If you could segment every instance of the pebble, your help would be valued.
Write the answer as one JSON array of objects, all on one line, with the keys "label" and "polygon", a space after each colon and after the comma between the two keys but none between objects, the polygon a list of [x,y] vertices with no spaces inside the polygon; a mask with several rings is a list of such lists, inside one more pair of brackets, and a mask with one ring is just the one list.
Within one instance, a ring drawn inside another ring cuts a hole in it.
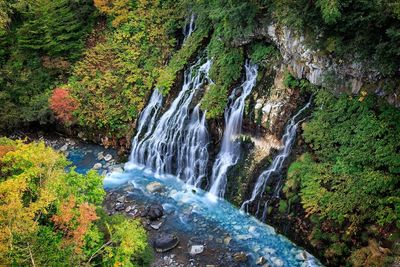
[{"label": "pebble", "polygon": [[68,148],[68,144],[65,144],[59,149],[61,152],[65,152]]},{"label": "pebble", "polygon": [[110,154],[108,154],[104,156],[104,160],[106,161],[110,161],[112,159],[112,155]]}]

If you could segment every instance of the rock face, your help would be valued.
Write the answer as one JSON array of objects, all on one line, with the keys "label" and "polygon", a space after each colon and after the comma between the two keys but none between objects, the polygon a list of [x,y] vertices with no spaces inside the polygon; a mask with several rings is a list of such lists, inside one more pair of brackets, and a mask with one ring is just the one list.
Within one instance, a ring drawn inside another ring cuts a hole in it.
[{"label": "rock face", "polygon": [[170,250],[174,248],[178,245],[179,241],[178,237],[176,235],[172,234],[161,233],[154,241],[154,248],[155,248],[157,252],[165,252]]},{"label": "rock face", "polygon": [[[239,37],[233,41],[233,45],[238,46],[245,45],[255,39],[265,39],[274,44],[279,49],[283,59],[283,62],[294,76],[299,79],[304,78],[316,85],[322,85],[326,77],[330,77],[334,80],[329,83],[329,87],[337,92],[345,91],[358,94],[363,85],[371,84],[375,84],[384,77],[376,70],[364,63],[358,63],[350,57],[347,61],[335,58],[331,55],[318,50],[313,50],[306,44],[304,36],[285,26],[282,26],[275,23],[261,22],[254,30],[253,32],[245,36]],[[385,96],[388,102],[398,107],[400,106],[400,100],[395,93],[387,94],[382,92],[382,88],[374,88],[376,94]]]}]

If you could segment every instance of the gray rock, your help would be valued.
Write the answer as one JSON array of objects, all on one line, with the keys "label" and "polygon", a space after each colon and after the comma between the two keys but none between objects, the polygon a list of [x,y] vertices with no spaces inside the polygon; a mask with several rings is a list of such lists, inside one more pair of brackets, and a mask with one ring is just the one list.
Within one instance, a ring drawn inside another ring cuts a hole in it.
[{"label": "gray rock", "polygon": [[160,222],[155,222],[150,224],[150,227],[156,230],[159,230],[161,227],[163,223],[163,221],[158,221]]},{"label": "gray rock", "polygon": [[125,208],[125,212],[128,213],[134,208],[132,206],[128,206]]},{"label": "gray rock", "polygon": [[179,243],[179,239],[176,235],[172,234],[161,233],[154,241],[153,245],[154,247],[157,252],[165,252],[170,250],[176,247]]},{"label": "gray rock", "polygon": [[282,267],[284,264],[282,260],[276,257],[272,257],[271,259],[274,265],[278,267]]},{"label": "gray rock", "polygon": [[117,202],[115,205],[115,210],[117,211],[121,211],[125,209],[125,207],[124,203]]},{"label": "gray rock", "polygon": [[110,154],[108,154],[104,156],[104,160],[106,161],[110,161],[112,159],[112,155]]},{"label": "gray rock", "polygon": [[243,252],[238,252],[234,254],[233,257],[235,261],[235,262],[242,263],[246,262],[247,260],[247,255]]},{"label": "gray rock", "polygon": [[256,262],[256,265],[264,265],[262,264],[266,263],[266,259],[262,256],[258,258]]},{"label": "gray rock", "polygon": [[306,261],[307,259],[307,255],[305,251],[301,251],[303,252],[298,253],[295,258],[298,260],[302,261]]},{"label": "gray rock", "polygon": [[125,201],[125,196],[121,196],[116,199],[118,201],[116,202],[124,203]]},{"label": "gray rock", "polygon": [[230,236],[228,236],[224,238],[224,243],[227,247],[229,245],[232,239]]},{"label": "gray rock", "polygon": [[190,249],[190,252],[189,252],[191,256],[192,256],[202,253],[204,250],[204,246],[202,245],[192,245]]},{"label": "gray rock", "polygon": [[122,173],[125,171],[120,167],[116,167],[112,166],[111,168],[110,166],[110,171],[113,172],[118,173]]},{"label": "gray rock", "polygon": [[163,211],[163,207],[162,206],[158,204],[148,206],[142,213],[141,216],[143,217],[147,217],[151,220],[156,220],[162,217],[164,213]]},{"label": "gray rock", "polygon": [[102,164],[100,163],[96,163],[96,165],[95,163],[93,167],[91,167],[95,170],[98,170],[102,168]]},{"label": "gray rock", "polygon": [[99,160],[99,161],[104,159],[103,151],[102,151],[98,153],[97,156],[97,160]]},{"label": "gray rock", "polygon": [[61,152],[65,152],[68,148],[68,144],[65,144],[59,149]]},{"label": "gray rock", "polygon": [[146,187],[146,189],[149,193],[162,192],[164,190],[165,186],[158,182],[153,182],[149,183]]}]

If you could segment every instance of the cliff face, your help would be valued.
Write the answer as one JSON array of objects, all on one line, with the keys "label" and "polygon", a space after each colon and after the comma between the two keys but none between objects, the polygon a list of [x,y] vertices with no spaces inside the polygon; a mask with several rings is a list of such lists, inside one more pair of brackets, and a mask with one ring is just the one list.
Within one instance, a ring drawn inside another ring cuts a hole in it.
[{"label": "cliff face", "polygon": [[240,37],[233,41],[233,45],[238,46],[244,45],[250,43],[253,39],[264,40],[273,44],[279,49],[283,59],[283,63],[295,78],[306,79],[314,85],[323,85],[333,90],[337,93],[346,92],[346,93],[357,94],[362,90],[366,90],[370,93],[374,93],[380,96],[385,97],[390,104],[400,107],[400,99],[395,92],[385,92],[383,87],[386,80],[378,71],[370,67],[366,63],[357,62],[352,58],[345,60],[335,58],[332,54],[311,48],[306,43],[305,36],[292,30],[285,26],[279,25],[275,23],[259,23],[253,32],[245,36]]}]

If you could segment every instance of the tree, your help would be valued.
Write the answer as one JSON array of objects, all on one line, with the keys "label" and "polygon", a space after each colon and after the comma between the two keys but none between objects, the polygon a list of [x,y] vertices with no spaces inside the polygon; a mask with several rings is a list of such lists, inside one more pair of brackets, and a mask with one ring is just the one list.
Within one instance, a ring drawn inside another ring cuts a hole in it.
[{"label": "tree", "polygon": [[50,107],[55,114],[58,119],[67,125],[72,123],[74,119],[73,114],[74,111],[78,108],[78,104],[76,100],[70,96],[68,89],[62,88],[57,88],[53,90],[52,95],[49,100],[50,104]]}]

